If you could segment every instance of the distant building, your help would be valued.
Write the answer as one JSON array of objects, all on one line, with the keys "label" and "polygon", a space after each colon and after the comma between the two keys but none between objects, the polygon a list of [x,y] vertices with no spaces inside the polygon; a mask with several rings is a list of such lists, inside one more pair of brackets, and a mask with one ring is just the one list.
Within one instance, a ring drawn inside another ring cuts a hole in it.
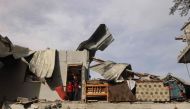
[{"label": "distant building", "polygon": [[187,43],[187,46],[183,49],[184,50],[180,52],[182,53],[178,56],[178,62],[181,63],[190,63],[190,22],[189,22],[185,23],[185,24],[181,29],[181,31],[184,31],[184,34],[180,36],[175,38],[177,40],[182,40],[182,41]]}]

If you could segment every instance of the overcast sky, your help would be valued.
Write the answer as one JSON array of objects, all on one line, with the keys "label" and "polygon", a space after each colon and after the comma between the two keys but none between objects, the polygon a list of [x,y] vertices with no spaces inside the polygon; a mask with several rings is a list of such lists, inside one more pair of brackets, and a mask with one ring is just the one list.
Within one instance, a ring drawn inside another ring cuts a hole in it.
[{"label": "overcast sky", "polygon": [[172,0],[13,0],[0,0],[0,33],[4,36],[8,36],[14,44],[21,45],[34,50],[44,49],[48,47],[58,49],[75,50],[79,44],[81,42],[89,38],[90,36],[101,23],[105,23],[116,40],[104,51],[97,53],[96,57],[108,60],[125,63],[130,63],[134,71],[150,73],[160,75],[165,75],[170,72],[180,77],[190,81],[184,64],[177,64],[177,57],[184,45],[182,42],[173,39],[183,33],[179,30],[188,18],[186,17],[180,17],[176,12],[176,15],[169,15],[169,9],[172,5]]}]

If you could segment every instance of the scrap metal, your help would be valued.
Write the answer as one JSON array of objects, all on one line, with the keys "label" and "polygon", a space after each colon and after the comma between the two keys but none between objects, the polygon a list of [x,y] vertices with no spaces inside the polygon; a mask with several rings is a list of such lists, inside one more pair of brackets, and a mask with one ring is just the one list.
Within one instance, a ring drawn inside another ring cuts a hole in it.
[{"label": "scrap metal", "polygon": [[131,66],[130,64],[122,63],[116,63],[112,61],[105,61],[98,59],[98,60],[94,58],[95,61],[99,61],[99,63],[90,67],[90,70],[94,71],[101,74],[106,80],[112,80],[116,81],[119,80],[123,80],[125,79],[127,74],[126,74],[125,70],[127,69],[131,70]]},{"label": "scrap metal", "polygon": [[88,40],[84,41],[81,43],[80,44],[77,49],[77,50],[81,51],[85,49],[89,51],[90,53],[90,57],[94,57],[97,50],[101,50],[102,51],[110,45],[114,40],[112,35],[109,31],[106,25],[104,24],[100,24],[98,28],[96,30]]},{"label": "scrap metal", "polygon": [[17,59],[19,58],[28,56],[33,53],[33,51],[27,48],[16,45],[13,45],[11,41],[10,41],[8,37],[4,37],[0,35],[0,58],[2,58],[8,56],[13,55],[14,58]]}]

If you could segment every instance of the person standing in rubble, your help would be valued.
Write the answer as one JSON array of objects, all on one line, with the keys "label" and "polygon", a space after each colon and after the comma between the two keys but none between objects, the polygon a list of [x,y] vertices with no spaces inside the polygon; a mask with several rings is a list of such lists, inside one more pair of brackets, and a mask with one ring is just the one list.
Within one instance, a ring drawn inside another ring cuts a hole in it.
[{"label": "person standing in rubble", "polygon": [[80,96],[80,88],[81,88],[77,75],[73,75],[73,79],[74,93],[74,99],[75,101],[79,100]]}]

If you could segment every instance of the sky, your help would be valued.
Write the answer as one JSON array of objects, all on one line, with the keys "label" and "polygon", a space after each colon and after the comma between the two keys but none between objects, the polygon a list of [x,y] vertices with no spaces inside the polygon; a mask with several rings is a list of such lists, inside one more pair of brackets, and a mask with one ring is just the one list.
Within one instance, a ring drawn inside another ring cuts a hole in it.
[{"label": "sky", "polygon": [[[40,50],[50,48],[61,50],[75,50],[81,42],[89,38],[101,22],[107,25],[115,40],[106,50],[97,52],[96,57],[106,60],[111,60],[120,63],[131,63],[133,71],[149,73],[163,76],[168,74],[166,73],[172,73],[177,76],[186,80],[190,81],[185,65],[177,63],[177,57],[185,44],[180,41],[176,41],[175,38],[183,33],[180,29],[189,17],[180,17],[178,13],[174,15],[169,15],[169,12],[174,0],[100,0],[29,0],[8,0],[0,0],[0,34],[4,36],[8,36],[13,43],[19,45],[27,47],[33,50]],[[98,74],[93,74],[93,76],[98,77]]]}]

